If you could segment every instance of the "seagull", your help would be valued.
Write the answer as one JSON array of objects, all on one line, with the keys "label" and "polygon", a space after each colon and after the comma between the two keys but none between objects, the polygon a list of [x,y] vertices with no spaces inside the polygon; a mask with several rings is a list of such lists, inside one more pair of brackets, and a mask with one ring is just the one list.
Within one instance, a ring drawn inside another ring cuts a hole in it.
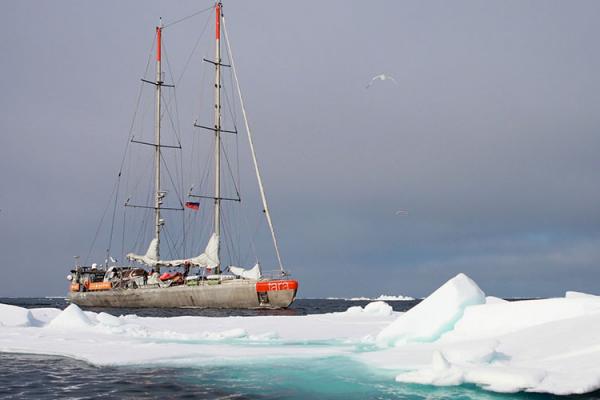
[{"label": "seagull", "polygon": [[395,84],[397,85],[398,83],[397,82],[392,76],[384,74],[380,74],[372,78],[372,79],[366,87],[367,89],[372,86],[375,81],[378,80],[384,81],[385,80],[390,80]]}]

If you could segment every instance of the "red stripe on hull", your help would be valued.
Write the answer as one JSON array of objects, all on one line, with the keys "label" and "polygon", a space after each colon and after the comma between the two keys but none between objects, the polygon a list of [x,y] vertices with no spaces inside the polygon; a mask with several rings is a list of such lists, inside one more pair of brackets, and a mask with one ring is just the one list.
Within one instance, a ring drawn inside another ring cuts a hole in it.
[{"label": "red stripe on hull", "polygon": [[297,290],[298,286],[298,282],[295,280],[275,280],[277,281],[272,281],[256,282],[256,291],[259,292],[277,291],[284,290]]}]

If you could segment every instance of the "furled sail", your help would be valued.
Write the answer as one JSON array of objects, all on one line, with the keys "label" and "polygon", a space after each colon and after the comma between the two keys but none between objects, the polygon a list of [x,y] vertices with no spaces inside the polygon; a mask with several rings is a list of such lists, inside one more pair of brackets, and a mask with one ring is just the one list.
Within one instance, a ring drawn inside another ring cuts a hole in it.
[{"label": "furled sail", "polygon": [[230,266],[229,269],[233,274],[242,278],[252,280],[259,280],[261,276],[260,266],[258,263],[252,268],[247,270],[243,268],[234,266]]},{"label": "furled sail", "polygon": [[127,254],[127,259],[131,261],[137,261],[145,264],[152,267],[156,266],[158,263],[157,255],[158,251],[158,241],[155,237],[151,242],[145,255],[139,255],[132,253]]},{"label": "furled sail", "polygon": [[213,233],[203,253],[193,258],[187,259],[174,260],[164,261],[160,260],[160,264],[166,266],[171,266],[188,265],[204,267],[209,268],[214,268],[220,265],[219,254],[218,256],[219,244],[219,236],[215,233]]}]

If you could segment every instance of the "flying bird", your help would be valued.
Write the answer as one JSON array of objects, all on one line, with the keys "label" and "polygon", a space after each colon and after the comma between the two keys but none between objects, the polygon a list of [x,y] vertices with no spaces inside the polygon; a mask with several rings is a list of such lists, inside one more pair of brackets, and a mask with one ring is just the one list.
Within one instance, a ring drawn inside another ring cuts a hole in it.
[{"label": "flying bird", "polygon": [[389,75],[384,74],[380,74],[372,78],[368,85],[366,87],[367,89],[373,85],[376,80],[382,80],[380,81],[390,80],[396,85],[398,85],[397,81],[391,76]]},{"label": "flying bird", "polygon": [[395,215],[400,216],[408,216],[408,211],[403,209],[402,209],[395,211]]}]

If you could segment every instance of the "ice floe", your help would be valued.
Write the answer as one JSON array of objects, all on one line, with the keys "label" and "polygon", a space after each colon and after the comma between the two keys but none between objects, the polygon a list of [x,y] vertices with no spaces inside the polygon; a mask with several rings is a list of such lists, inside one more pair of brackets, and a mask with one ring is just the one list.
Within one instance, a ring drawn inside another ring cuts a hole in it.
[{"label": "ice floe", "polygon": [[32,326],[36,325],[36,321],[29,310],[22,308],[10,305],[0,304],[0,327],[23,327]]},{"label": "ice floe", "polygon": [[74,304],[63,310],[45,308],[29,309],[0,304],[0,351],[64,355],[99,365],[154,364],[177,366],[227,364],[259,360],[263,363],[273,359],[315,360],[319,358],[346,357],[367,366],[392,372],[398,384],[411,383],[441,386],[471,384],[496,392],[545,392],[557,394],[584,393],[600,389],[600,296],[568,291],[564,297],[511,302],[488,296],[466,275],[459,274],[406,313],[395,312],[383,301],[372,302],[363,307],[351,307],[345,312],[305,316],[195,317],[190,316],[166,318],[113,315],[83,311]]}]

